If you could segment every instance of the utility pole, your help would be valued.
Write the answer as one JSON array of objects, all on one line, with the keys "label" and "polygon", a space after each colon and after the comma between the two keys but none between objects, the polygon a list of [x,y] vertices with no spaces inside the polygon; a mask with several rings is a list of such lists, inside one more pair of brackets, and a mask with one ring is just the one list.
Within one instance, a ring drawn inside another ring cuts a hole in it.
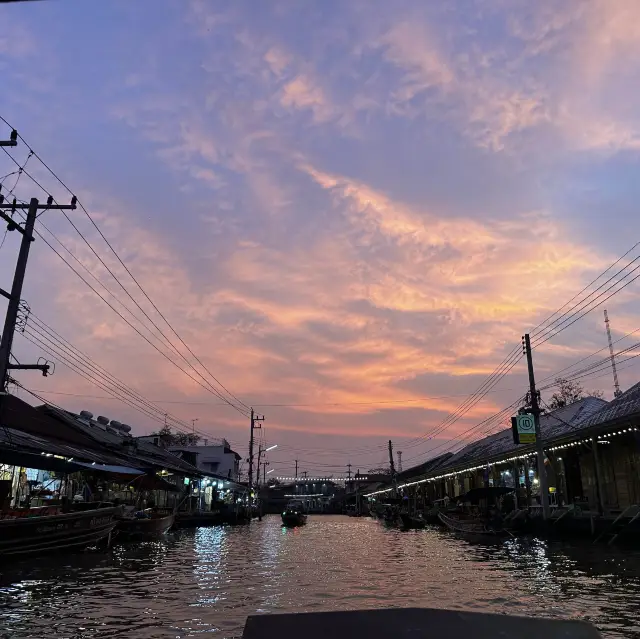
[{"label": "utility pole", "polygon": [[[38,198],[32,198],[29,204],[18,204],[15,198],[11,204],[4,204],[4,197],[0,192],[0,217],[6,221],[8,231],[16,230],[22,234],[22,238],[10,293],[0,289],[0,294],[9,300],[7,308],[0,346],[0,392],[6,389],[9,376],[9,370],[15,369],[32,370],[39,370],[46,376],[50,368],[48,364],[37,364],[27,365],[10,363],[11,350],[17,321],[22,291],[31,242],[34,241],[33,232],[38,210],[59,210],[76,208],[76,196],[72,197],[70,205],[54,205],[52,195],[48,199],[46,205],[40,205]],[[10,210],[12,214],[17,210],[27,211],[24,228],[11,217],[3,211]],[[12,140],[8,143],[1,146],[15,146],[16,139],[12,131]]]},{"label": "utility pole", "polygon": [[196,418],[191,420],[192,422],[192,430],[194,436],[195,434],[195,424],[198,420],[198,418]]},{"label": "utility pole", "polygon": [[297,480],[298,476],[298,461],[300,461],[296,459],[295,462],[295,477]]},{"label": "utility pole", "polygon": [[307,478],[308,472],[309,471],[303,471],[303,473],[302,473],[305,479]]},{"label": "utility pole", "polygon": [[540,411],[538,399],[538,393],[536,389],[532,357],[532,353],[529,334],[525,334],[523,338],[524,348],[527,359],[530,389],[531,403],[531,409],[534,419],[536,438],[536,444],[538,464],[539,485],[543,512],[543,517],[546,521],[550,516],[548,482],[544,461],[544,450],[540,427]]},{"label": "utility pole", "polygon": [[397,468],[398,472],[402,473],[402,451],[397,451],[398,463]]},{"label": "utility pole", "polygon": [[[250,420],[250,432],[249,455],[248,485],[249,494],[249,498],[251,501],[251,494],[253,486],[253,468],[254,456],[253,452],[254,444],[254,430],[262,427],[258,423],[264,420],[264,416],[258,418],[253,409],[251,407]],[[259,474],[259,467],[258,469],[258,476]]]},{"label": "utility pole", "polygon": [[348,472],[348,478],[350,481],[351,477],[351,472],[352,464],[350,463],[347,464]]},{"label": "utility pole", "polygon": [[396,496],[397,491],[396,486],[396,476],[394,463],[393,456],[393,445],[391,440],[389,440],[388,445],[389,454],[390,468],[394,496]]}]

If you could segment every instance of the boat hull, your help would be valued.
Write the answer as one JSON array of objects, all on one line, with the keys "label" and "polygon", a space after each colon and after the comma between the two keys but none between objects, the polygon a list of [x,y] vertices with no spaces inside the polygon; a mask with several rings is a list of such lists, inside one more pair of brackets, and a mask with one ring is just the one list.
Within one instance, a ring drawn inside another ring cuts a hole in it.
[{"label": "boat hull", "polygon": [[147,539],[159,537],[165,534],[173,525],[175,521],[175,514],[170,514],[164,516],[148,518],[149,519],[141,518],[137,519],[133,518],[122,518],[118,520],[118,532],[119,538],[130,539]]},{"label": "boat hull", "polygon": [[509,531],[502,529],[495,529],[488,527],[483,521],[473,520],[458,519],[448,516],[443,513],[439,513],[439,519],[450,531],[462,536],[471,540],[485,540],[490,541],[501,540],[513,536]]},{"label": "boat hull", "polygon": [[401,523],[402,529],[423,529],[426,525],[426,521],[420,517],[416,517],[412,516],[403,513],[399,516]]},{"label": "boat hull", "polygon": [[115,518],[117,508],[103,508],[78,512],[0,520],[0,558],[21,557],[64,550],[84,549],[109,537],[118,522]]}]

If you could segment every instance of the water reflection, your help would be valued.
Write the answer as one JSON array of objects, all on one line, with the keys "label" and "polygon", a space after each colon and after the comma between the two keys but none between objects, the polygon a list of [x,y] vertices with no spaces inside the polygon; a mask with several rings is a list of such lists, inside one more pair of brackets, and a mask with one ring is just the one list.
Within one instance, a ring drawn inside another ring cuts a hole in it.
[{"label": "water reflection", "polygon": [[366,519],[317,516],[302,529],[283,529],[275,516],[248,526],[179,531],[158,542],[116,546],[109,552],[23,562],[0,569],[0,627],[7,637],[141,637],[190,637],[214,631],[218,637],[239,636],[247,615],[257,612],[374,608],[386,606],[427,606],[494,611],[515,614],[588,618],[608,637],[633,637],[640,633],[640,555],[599,546],[549,544],[543,541],[515,539],[489,546],[468,543],[436,530],[398,532]]}]

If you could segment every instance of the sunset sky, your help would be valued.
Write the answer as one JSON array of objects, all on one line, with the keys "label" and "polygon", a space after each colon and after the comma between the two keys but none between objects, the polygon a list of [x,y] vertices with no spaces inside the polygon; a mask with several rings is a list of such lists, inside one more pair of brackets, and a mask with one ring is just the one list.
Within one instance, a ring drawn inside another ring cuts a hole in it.
[{"label": "sunset sky", "polygon": [[[83,202],[122,259],[189,346],[227,388],[266,416],[264,437],[280,447],[269,458],[279,475],[291,474],[295,457],[310,475],[344,474],[348,462],[363,470],[383,464],[390,438],[410,466],[451,447],[464,431],[523,396],[527,385],[524,359],[479,405],[435,437],[433,432],[519,342],[520,336],[562,305],[640,239],[638,160],[640,149],[640,4],[635,0],[290,1],[141,0],[61,1],[2,6],[0,41],[1,113]],[[38,317],[126,384],[209,436],[225,436],[245,455],[249,422],[168,363],[100,300],[39,238],[33,244],[23,296]],[[159,426],[59,364],[47,380],[32,371],[16,375],[24,385],[71,411],[88,410],[130,423],[139,435]],[[601,307],[534,352],[539,380],[607,345]],[[127,306],[136,309],[59,211],[39,218]],[[69,216],[155,322],[163,324],[80,210]],[[606,303],[615,339],[640,327],[635,283]],[[0,287],[9,289],[20,238],[13,232],[0,248]],[[33,157],[26,166],[47,190],[66,203],[70,197]],[[13,349],[19,361],[35,361],[44,354],[18,334]],[[612,397],[612,379],[607,371],[582,381]],[[47,196],[23,175],[15,191],[23,199]],[[620,374],[623,389],[638,381],[639,366],[623,365]],[[23,144],[9,152],[21,164],[29,152]],[[0,176],[16,169],[2,152]]]}]

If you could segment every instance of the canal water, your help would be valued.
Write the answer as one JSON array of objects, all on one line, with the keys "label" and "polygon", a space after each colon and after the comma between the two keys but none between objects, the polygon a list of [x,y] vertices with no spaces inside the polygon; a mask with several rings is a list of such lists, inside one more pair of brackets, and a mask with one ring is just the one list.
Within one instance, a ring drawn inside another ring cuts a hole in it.
[{"label": "canal water", "polygon": [[117,546],[107,553],[93,552],[58,558],[32,560],[0,568],[0,638],[51,637],[69,639],[120,637],[134,638],[239,637],[248,614],[417,606],[584,619],[592,621],[606,638],[640,637],[640,553],[615,550],[602,545],[551,544],[538,540],[511,540],[495,546],[472,544],[436,530],[402,532],[386,528],[377,521],[336,516],[311,516],[303,529],[282,529],[278,516],[270,516],[249,526],[212,528],[172,533],[161,541]]}]

